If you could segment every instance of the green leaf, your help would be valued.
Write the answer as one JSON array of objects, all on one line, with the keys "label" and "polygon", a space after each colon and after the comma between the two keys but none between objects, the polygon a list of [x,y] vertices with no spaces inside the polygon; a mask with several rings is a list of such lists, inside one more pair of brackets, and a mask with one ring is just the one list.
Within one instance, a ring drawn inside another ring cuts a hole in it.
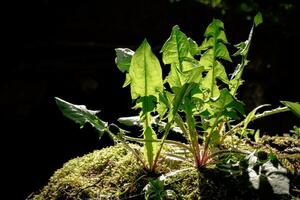
[{"label": "green leaf", "polygon": [[210,97],[213,99],[217,99],[219,97],[220,93],[218,86],[217,87],[216,82],[215,77],[216,79],[214,72],[214,70],[210,70],[204,78],[202,82],[202,86],[207,89],[208,89],[210,93]]},{"label": "green leaf", "polygon": [[244,121],[244,127],[242,129],[241,135],[244,136],[245,136],[245,135],[248,125],[252,120],[255,116],[256,112],[261,108],[263,107],[270,106],[269,104],[263,104],[265,105],[261,105],[252,110],[247,116]]},{"label": "green leaf", "polygon": [[126,75],[125,82],[124,82],[122,87],[124,88],[128,86],[129,84],[130,86],[131,80],[129,73],[126,73]]},{"label": "green leaf", "polygon": [[171,65],[170,71],[167,77],[166,78],[166,79],[168,83],[172,89],[175,88],[180,88],[184,83],[186,78],[184,74],[180,71],[178,67],[177,68],[175,63],[174,63],[172,64]]},{"label": "green leaf", "polygon": [[107,122],[105,122],[99,119],[96,115],[99,111],[88,110],[85,105],[76,105],[68,102],[57,97],[55,97],[56,102],[63,115],[68,118],[79,124],[81,128],[86,124],[84,123],[89,123],[94,127],[101,133],[100,138],[103,134],[103,133],[107,128]]},{"label": "green leaf", "polygon": [[118,120],[117,121],[124,125],[129,126],[139,126],[141,125],[141,121],[140,116],[131,116],[129,117],[124,117],[118,118]]},{"label": "green leaf", "polygon": [[295,102],[285,101],[281,101],[281,103],[282,103],[286,106],[299,118],[300,118],[300,104]]},{"label": "green leaf", "polygon": [[133,55],[131,63],[129,70],[129,74],[131,79],[131,93],[132,99],[137,99],[138,97],[151,96],[158,98],[158,94],[163,90],[162,71],[159,61],[156,56],[152,53],[151,48],[146,39],[145,39]]},{"label": "green leaf", "polygon": [[207,38],[210,37],[217,37],[219,34],[220,29],[224,29],[224,25],[222,21],[217,19],[213,19],[213,20],[208,26],[204,34],[206,38],[207,36]]},{"label": "green leaf", "polygon": [[180,29],[178,25],[177,25],[172,28],[171,36],[168,39],[163,46],[161,51],[163,54],[163,60],[164,64],[168,64],[175,63],[179,66],[181,65],[181,62],[184,57],[188,57],[189,53],[189,50],[190,42],[187,37],[184,33],[180,31]]},{"label": "green leaf", "polygon": [[159,102],[157,106],[157,111],[161,119],[162,118],[163,118],[166,113],[168,110],[173,99],[173,94],[171,94],[171,93],[167,91],[162,91],[164,92],[159,95]]},{"label": "green leaf", "polygon": [[158,149],[158,145],[157,142],[153,142],[153,140],[157,140],[157,138],[156,134],[153,129],[149,126],[145,127],[145,128],[143,133],[145,141],[146,141],[144,147],[144,155],[149,165],[149,167],[150,169],[153,165],[154,160],[154,156],[156,155]]},{"label": "green leaf", "polygon": [[216,79],[220,80],[226,84],[230,83],[227,76],[225,69],[221,62],[218,60],[223,59],[232,62],[229,53],[225,44],[228,43],[224,30],[224,26],[222,21],[215,19],[211,23],[207,28],[204,35],[206,37],[200,47],[201,51],[205,50],[199,62],[199,65],[204,67],[204,69],[207,73],[202,82],[203,87],[208,90],[209,94],[208,96],[214,100],[218,98],[220,94],[220,92],[218,88]]},{"label": "green leaf", "polygon": [[255,142],[258,143],[260,140],[260,130],[259,129],[257,130],[256,131],[254,135]]},{"label": "green leaf", "polygon": [[215,101],[210,102],[209,104],[214,108],[215,112],[224,112],[226,109],[226,113],[227,113],[230,115],[232,115],[232,113],[228,113],[234,110],[239,112],[242,114],[244,113],[243,104],[235,99],[226,88],[225,88],[221,90],[219,98]]},{"label": "green leaf", "polygon": [[132,57],[134,53],[135,52],[127,48],[118,48],[114,50],[116,51],[116,57],[115,62],[117,66],[121,72],[128,72],[129,70],[130,65]]},{"label": "green leaf", "polygon": [[224,31],[225,30],[220,30],[219,35],[218,33],[217,40],[220,41],[221,41],[226,44],[228,43],[226,35]]},{"label": "green leaf", "polygon": [[244,56],[248,53],[248,49],[247,49],[249,41],[248,43],[248,40],[247,40],[243,42],[241,42],[238,44],[237,44],[233,46],[239,50],[237,52],[233,54],[233,56],[237,56],[240,55]]},{"label": "green leaf", "polygon": [[197,55],[199,55],[200,51],[200,50],[197,43],[193,40],[194,39],[189,38],[188,39],[190,50],[190,52],[192,56]]},{"label": "green leaf", "polygon": [[232,96],[226,88],[224,88],[221,92],[219,98],[215,101],[214,101],[209,104],[215,108],[213,109],[217,109],[216,110],[220,111],[224,110],[227,106],[228,105],[235,100],[234,99]]},{"label": "green leaf", "polygon": [[211,36],[208,40],[206,37],[199,48],[202,52],[203,51],[213,47],[215,44],[215,39],[212,37]]},{"label": "green leaf", "polygon": [[254,24],[251,29],[247,40],[236,45],[234,46],[238,49],[236,53],[233,54],[233,56],[242,56],[242,59],[240,64],[238,64],[235,70],[230,79],[230,90],[231,94],[236,95],[236,93],[238,89],[242,84],[243,82],[242,77],[243,71],[245,67],[248,63],[247,57],[252,39],[253,33],[255,26],[256,26],[262,22],[262,18],[260,13],[257,14],[254,20]]},{"label": "green leaf", "polygon": [[254,18],[254,23],[256,27],[263,22],[263,18],[261,13],[259,11]]},{"label": "green leaf", "polygon": [[221,63],[222,62],[216,61],[215,70],[215,78],[217,78],[223,82],[224,83],[229,84],[229,80],[227,76],[227,74],[224,67]]},{"label": "green leaf", "polygon": [[211,69],[212,65],[213,67],[214,61],[214,53],[212,49],[210,49],[208,50],[204,53],[200,59],[199,64],[199,65],[204,67],[205,70],[207,70]]},{"label": "green leaf", "polygon": [[226,47],[223,43],[219,42],[216,45],[216,50],[215,55],[217,58],[221,58],[230,62],[232,62],[231,57],[230,59],[229,53]]}]

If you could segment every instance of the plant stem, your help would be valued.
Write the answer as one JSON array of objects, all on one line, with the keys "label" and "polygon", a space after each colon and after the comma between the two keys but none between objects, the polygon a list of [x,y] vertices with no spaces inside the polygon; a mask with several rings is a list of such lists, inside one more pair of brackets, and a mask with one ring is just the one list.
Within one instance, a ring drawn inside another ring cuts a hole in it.
[{"label": "plant stem", "polygon": [[168,122],[165,127],[165,131],[160,144],[154,160],[153,165],[153,169],[154,171],[157,165],[158,159],[160,155],[163,145],[171,129],[171,127],[174,121],[175,115],[177,115],[178,110],[183,98],[187,95],[192,88],[192,84],[191,83],[189,84],[184,85],[182,90],[179,95],[176,96],[173,103],[173,109],[169,112],[172,112],[173,116]]},{"label": "plant stem", "polygon": [[[143,142],[141,143],[148,142],[161,142],[161,140],[160,139],[154,140],[148,140],[137,138],[132,137],[128,136],[124,136],[126,140],[128,140],[138,142]],[[180,142],[172,140],[165,140],[165,143],[169,144],[173,144],[188,150],[190,151],[191,150],[190,147],[189,147],[186,145]]]},{"label": "plant stem", "polygon": [[[120,141],[124,146],[127,150],[131,151],[138,161],[139,160],[141,162],[145,170],[146,168],[147,170],[147,166],[146,164],[139,154],[132,148],[127,143],[125,139],[121,136],[120,137],[121,131],[117,135],[113,133],[109,130],[109,129],[108,127],[105,131],[109,134],[111,135],[111,137],[119,139]],[[119,127],[113,124],[112,125],[114,126],[118,128],[119,128]]]}]

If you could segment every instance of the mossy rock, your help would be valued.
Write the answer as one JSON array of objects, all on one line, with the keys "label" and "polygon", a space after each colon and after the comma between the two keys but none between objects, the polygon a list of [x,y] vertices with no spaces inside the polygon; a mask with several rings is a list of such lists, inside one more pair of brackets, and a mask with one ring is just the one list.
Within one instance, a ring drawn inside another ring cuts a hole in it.
[{"label": "mossy rock", "polygon": [[[242,173],[235,174],[220,170],[213,166],[204,168],[199,170],[179,161],[170,160],[162,156],[157,174],[153,175],[146,172],[132,154],[121,145],[117,145],[100,150],[97,150],[84,156],[73,159],[66,163],[61,169],[57,170],[43,189],[28,199],[41,200],[49,199],[58,200],[97,199],[145,199],[145,186],[152,181],[159,180],[163,182],[163,186],[155,189],[159,192],[166,194],[171,191],[171,195],[161,195],[162,199],[271,199],[296,199],[299,194],[299,168],[290,173],[290,182],[291,188],[296,190],[289,195],[276,195],[266,190],[257,190],[253,188],[246,174]],[[136,145],[131,146],[138,152],[142,152],[141,146]],[[293,165],[299,165],[300,159],[296,155]],[[164,180],[157,178],[164,174],[167,176]],[[152,199],[159,199],[157,196]]]}]

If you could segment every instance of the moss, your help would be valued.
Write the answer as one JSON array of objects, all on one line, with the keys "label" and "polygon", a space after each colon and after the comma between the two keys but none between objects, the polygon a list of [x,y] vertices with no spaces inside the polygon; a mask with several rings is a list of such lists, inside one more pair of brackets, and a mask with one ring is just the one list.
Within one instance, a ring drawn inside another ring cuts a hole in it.
[{"label": "moss", "polygon": [[[198,170],[181,162],[170,160],[163,156],[159,162],[158,174],[154,177],[146,173],[137,160],[133,157],[132,153],[128,151],[121,145],[119,145],[95,151],[82,157],[76,158],[69,161],[60,169],[56,171],[44,188],[31,198],[37,200],[47,199],[60,200],[95,199],[144,199],[144,193],[143,189],[149,180],[157,177],[162,174],[178,171],[164,180],[164,189],[173,191],[176,195],[176,199],[260,199],[261,194],[252,187],[248,180],[250,178],[244,173],[239,173],[233,174],[229,172],[219,170],[213,166]],[[299,154],[285,153],[287,148],[297,147],[298,141],[287,142],[281,138],[287,147],[279,150],[274,147],[270,147],[272,141],[278,141],[278,138],[263,138],[260,144],[248,145],[247,149],[264,148],[279,155],[282,161],[287,159],[292,168],[287,168],[294,170],[290,177],[291,185],[291,194],[295,196],[299,195],[297,191],[300,187],[297,183],[299,176],[299,165],[300,161]],[[273,199],[288,199],[292,196],[273,196]],[[142,152],[140,146],[136,145],[131,146],[139,152]],[[167,147],[164,151],[170,151]],[[283,162],[284,167],[288,166]]]}]

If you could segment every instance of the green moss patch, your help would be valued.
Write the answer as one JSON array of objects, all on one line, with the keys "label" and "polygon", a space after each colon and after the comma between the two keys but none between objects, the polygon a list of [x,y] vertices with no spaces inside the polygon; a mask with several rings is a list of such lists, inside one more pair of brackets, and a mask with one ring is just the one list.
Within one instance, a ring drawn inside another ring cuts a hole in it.
[{"label": "green moss patch", "polygon": [[[261,199],[265,198],[280,199],[296,199],[299,194],[299,167],[300,159],[298,153],[286,153],[285,149],[297,147],[299,143],[297,139],[287,139],[290,141],[287,147],[279,150],[274,147],[270,147],[268,151],[274,151],[282,161],[287,160],[281,164],[289,170],[291,195],[271,195],[266,189],[260,190],[254,189],[248,180],[249,178],[247,173],[234,173],[220,170],[213,165],[208,166],[202,169],[196,169],[183,163],[162,157],[159,163],[158,174],[154,175],[147,174],[139,163],[132,154],[121,145],[114,146],[95,151],[84,156],[73,159],[69,161],[60,169],[56,171],[44,188],[31,198],[35,200],[49,199],[58,200],[97,199],[144,199],[145,193],[144,187],[148,184],[150,180],[158,180],[161,175],[166,175],[166,179],[162,180],[164,187],[161,189],[172,191],[173,194],[172,199]],[[268,146],[268,143],[279,140],[278,138],[269,139],[265,138],[261,143]],[[138,152],[142,152],[141,146],[136,145],[131,146]],[[281,139],[286,143],[287,140]],[[170,172],[175,172],[171,175],[170,176]]]}]

